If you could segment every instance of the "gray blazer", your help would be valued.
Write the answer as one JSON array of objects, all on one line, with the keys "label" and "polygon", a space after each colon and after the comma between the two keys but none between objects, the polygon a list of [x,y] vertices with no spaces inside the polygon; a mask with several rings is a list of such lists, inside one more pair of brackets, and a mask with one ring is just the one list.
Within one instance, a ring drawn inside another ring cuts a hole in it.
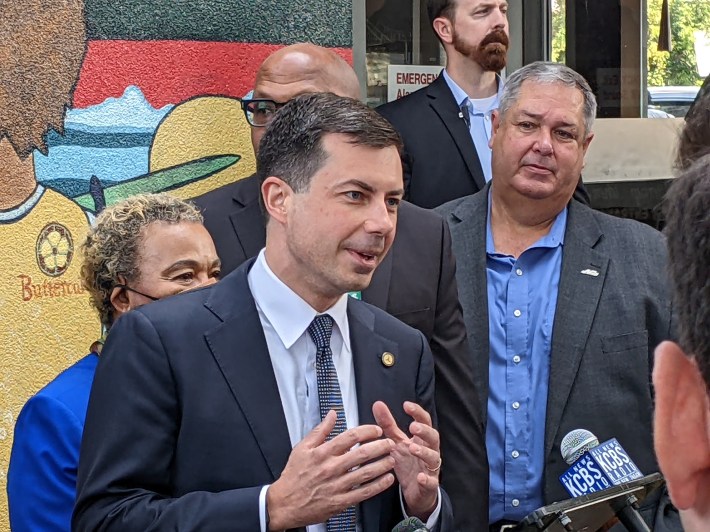
[{"label": "gray blazer", "polygon": [[[560,441],[571,430],[581,428],[591,430],[602,442],[615,436],[645,475],[659,470],[654,454],[652,431],[653,397],[651,374],[655,346],[672,335],[671,304],[666,273],[667,256],[664,237],[657,231],[641,223],[599,213],[572,199],[569,205],[558,297],[552,340],[545,438],[544,500],[546,504],[568,498],[558,479],[567,467],[560,454]],[[486,227],[489,184],[480,193],[446,203],[437,209],[449,224],[457,267],[456,275],[473,362],[484,422],[487,418],[486,408],[489,386],[489,342],[486,265]],[[658,523],[656,530],[676,530],[677,512],[669,524]],[[657,498],[646,512],[649,523],[654,521]]]}]

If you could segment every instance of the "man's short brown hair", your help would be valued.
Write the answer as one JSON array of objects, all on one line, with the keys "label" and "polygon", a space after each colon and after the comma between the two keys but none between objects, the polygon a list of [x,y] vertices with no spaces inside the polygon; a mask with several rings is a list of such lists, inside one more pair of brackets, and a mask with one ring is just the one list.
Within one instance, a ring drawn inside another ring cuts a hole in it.
[{"label": "man's short brown hair", "polygon": [[433,25],[434,20],[440,17],[443,17],[453,21],[454,19],[456,4],[456,0],[427,0],[427,9],[430,22]]}]

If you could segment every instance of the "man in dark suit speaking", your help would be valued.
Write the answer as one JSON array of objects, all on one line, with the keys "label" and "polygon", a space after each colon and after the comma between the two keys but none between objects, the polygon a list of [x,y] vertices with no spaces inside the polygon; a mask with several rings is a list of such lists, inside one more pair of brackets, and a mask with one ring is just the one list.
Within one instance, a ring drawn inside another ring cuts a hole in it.
[{"label": "man in dark suit speaking", "polygon": [[[395,239],[390,251],[373,274],[371,284],[360,292],[362,300],[381,308],[424,334],[434,356],[436,379],[436,404],[442,438],[441,447],[445,459],[442,468],[441,481],[451,499],[457,524],[461,530],[484,529],[488,520],[488,469],[478,399],[475,389],[465,328],[455,280],[455,267],[448,228],[439,215],[403,201],[399,206]],[[256,154],[262,136],[276,108],[301,94],[312,92],[329,92],[356,99],[360,98],[359,84],[353,69],[331,50],[310,44],[300,43],[280,49],[265,60],[257,74],[253,100],[243,100],[246,117],[252,125],[252,142]],[[205,226],[212,236],[222,263],[222,272],[228,273],[259,253],[265,242],[265,222],[259,205],[260,187],[255,175],[218,188],[194,200],[205,218]]]},{"label": "man in dark suit speaking", "polygon": [[[653,452],[651,371],[655,346],[671,336],[671,302],[666,275],[666,250],[662,234],[643,224],[593,211],[572,198],[591,138],[597,101],[585,79],[564,65],[540,62],[525,66],[508,78],[499,109],[494,115],[492,145],[493,180],[479,193],[439,207],[449,224],[458,265],[457,276],[468,334],[472,340],[474,366],[486,420],[486,440],[491,473],[490,494],[490,521],[497,525],[521,519],[536,508],[568,497],[558,479],[567,468],[560,453],[562,438],[574,429],[587,428],[602,441],[616,437],[645,475],[659,470]],[[666,497],[646,499],[643,515],[656,530],[678,530],[678,516]]]},{"label": "man in dark suit speaking", "polygon": [[422,334],[347,293],[364,289],[393,241],[402,187],[399,137],[385,120],[359,102],[326,94],[298,97],[282,108],[264,137],[256,165],[268,220],[265,250],[213,287],[166,299],[128,314],[115,323],[99,363],[90,400],[80,458],[77,501],[73,524],[74,530],[284,530],[308,526],[309,531],[375,532],[390,529],[406,515],[418,517],[436,530],[450,530],[452,518],[448,497],[439,488],[439,435],[435,428],[433,357]]}]

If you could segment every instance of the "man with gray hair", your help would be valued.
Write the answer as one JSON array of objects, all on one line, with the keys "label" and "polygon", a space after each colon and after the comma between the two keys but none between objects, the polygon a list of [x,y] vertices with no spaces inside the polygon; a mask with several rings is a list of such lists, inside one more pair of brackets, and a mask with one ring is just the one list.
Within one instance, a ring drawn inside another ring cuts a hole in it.
[{"label": "man with gray hair", "polygon": [[[448,221],[458,266],[456,275],[474,362],[486,423],[486,438],[490,468],[490,522],[493,528],[519,520],[540,506],[568,497],[557,478],[568,468],[560,455],[561,439],[573,429],[587,428],[602,441],[616,437],[645,474],[659,470],[653,453],[651,372],[654,347],[671,336],[671,304],[665,268],[666,252],[662,234],[645,225],[595,212],[572,198],[591,138],[597,102],[586,81],[572,69],[560,64],[538,62],[523,67],[508,78],[498,111],[493,115],[492,156],[492,180],[480,193],[447,203],[438,209]],[[678,513],[668,511],[668,500],[655,498],[642,508],[645,519],[659,530],[674,530]]]}]

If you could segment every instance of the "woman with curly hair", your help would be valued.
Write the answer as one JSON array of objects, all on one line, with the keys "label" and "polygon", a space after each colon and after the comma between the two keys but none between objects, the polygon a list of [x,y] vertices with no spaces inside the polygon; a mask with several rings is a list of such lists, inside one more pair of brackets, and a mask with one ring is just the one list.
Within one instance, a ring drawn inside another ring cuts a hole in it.
[{"label": "woman with curly hair", "polygon": [[[132,197],[107,208],[100,214],[82,246],[84,261],[81,271],[83,283],[106,331],[123,314],[139,306],[186,290],[215,283],[220,273],[220,263],[211,238],[202,223],[202,216],[194,206],[167,194],[145,194]],[[76,478],[80,445],[89,396],[100,349],[96,348],[88,355],[64,371],[25,404],[15,426],[14,441],[8,474],[8,493],[11,527],[13,531],[69,531],[76,490]]]}]

